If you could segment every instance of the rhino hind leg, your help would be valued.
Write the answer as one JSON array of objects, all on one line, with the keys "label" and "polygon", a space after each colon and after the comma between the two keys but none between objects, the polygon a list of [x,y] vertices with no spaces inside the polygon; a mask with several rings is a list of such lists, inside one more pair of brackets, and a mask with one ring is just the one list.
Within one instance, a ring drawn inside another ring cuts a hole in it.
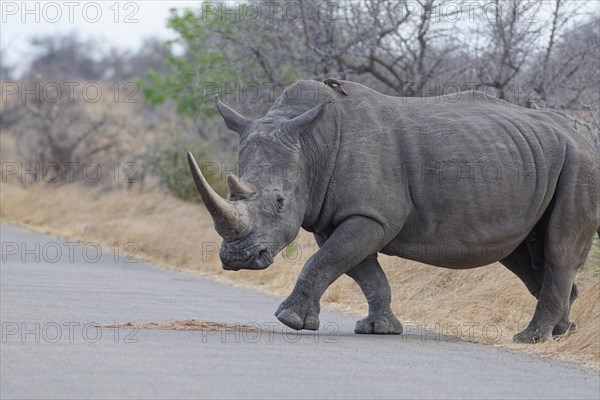
[{"label": "rhino hind leg", "polygon": [[544,256],[542,284],[533,318],[525,330],[515,335],[514,340],[518,342],[533,343],[548,340],[554,334],[566,333],[573,328],[568,319],[572,303],[577,296],[577,289],[574,283],[577,270],[585,261],[590,249],[594,235],[598,227],[598,220],[590,220],[590,216],[597,215],[598,194],[593,185],[581,185],[582,173],[586,173],[587,165],[581,165],[568,147],[565,167],[561,172],[554,196],[543,218]]},{"label": "rhino hind leg", "polygon": [[574,324],[570,322],[568,318],[572,301],[571,293],[573,288],[575,273],[574,268],[572,271],[550,272],[546,271],[533,318],[529,324],[525,329],[514,336],[513,341],[520,343],[534,343],[543,342],[549,339],[554,335],[564,334],[574,328]]},{"label": "rhino hind leg", "polygon": [[533,259],[530,253],[530,245],[525,241],[511,254],[500,262],[505,266],[519,278],[521,279],[529,291],[534,297],[538,298],[542,287],[544,272],[543,268],[539,269],[533,268],[532,260]]},{"label": "rhino hind leg", "polygon": [[[534,297],[539,298],[543,283],[544,277],[544,269],[535,266],[540,264],[533,260],[543,260],[543,249],[537,246],[533,246],[529,241],[531,237],[524,242],[512,253],[506,258],[500,261],[504,265],[512,272],[521,279],[527,288]],[[570,321],[566,315],[554,328],[551,335],[555,336],[562,335],[575,330],[576,324]],[[573,281],[570,297],[569,308],[578,296],[578,289],[576,283]],[[538,251],[538,254],[532,254],[533,251]],[[540,233],[537,233],[538,239]]]},{"label": "rhino hind leg", "polygon": [[349,276],[358,284],[366,298],[369,306],[369,312],[367,317],[357,321],[354,331],[358,334],[401,334],[403,330],[401,322],[396,318],[391,309],[391,290],[386,276],[377,259],[376,254],[368,257],[351,270],[346,273]]}]

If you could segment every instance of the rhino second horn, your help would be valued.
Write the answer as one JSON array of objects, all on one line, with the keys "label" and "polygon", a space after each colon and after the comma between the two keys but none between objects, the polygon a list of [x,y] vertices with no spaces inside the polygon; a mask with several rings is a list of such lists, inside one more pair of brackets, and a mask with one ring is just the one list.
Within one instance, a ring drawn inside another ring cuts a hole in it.
[{"label": "rhino second horn", "polygon": [[219,196],[209,185],[204,177],[191,152],[187,152],[187,158],[192,176],[198,191],[205,205],[213,219],[216,231],[224,238],[233,238],[238,237],[248,228],[249,220],[246,209],[239,203],[229,201]]},{"label": "rhino second horn", "polygon": [[231,196],[235,196],[241,198],[247,198],[251,196],[256,193],[256,187],[250,183],[246,182],[239,178],[235,174],[229,173],[227,175],[227,181],[229,192]]}]

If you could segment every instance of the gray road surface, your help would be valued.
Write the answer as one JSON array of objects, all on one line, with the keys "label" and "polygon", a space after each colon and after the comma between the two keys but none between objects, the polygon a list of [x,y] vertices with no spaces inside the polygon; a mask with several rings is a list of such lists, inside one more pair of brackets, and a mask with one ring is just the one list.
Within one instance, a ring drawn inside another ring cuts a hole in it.
[{"label": "gray road surface", "polygon": [[[0,314],[2,326],[0,357],[0,398],[11,398],[441,398],[600,398],[600,377],[598,372],[559,362],[540,359],[490,346],[478,345],[418,332],[392,337],[353,335],[352,330],[356,317],[323,310],[321,318],[323,328],[317,335],[310,333],[297,334],[282,327],[272,314],[282,299],[247,289],[226,285],[201,277],[158,268],[141,262],[126,263],[107,250],[97,257],[95,245],[73,244],[61,239],[32,233],[13,226],[1,225],[2,250]],[[192,318],[215,322],[255,324],[272,329],[273,333],[222,332],[97,329],[94,325],[117,322],[160,322]]]}]

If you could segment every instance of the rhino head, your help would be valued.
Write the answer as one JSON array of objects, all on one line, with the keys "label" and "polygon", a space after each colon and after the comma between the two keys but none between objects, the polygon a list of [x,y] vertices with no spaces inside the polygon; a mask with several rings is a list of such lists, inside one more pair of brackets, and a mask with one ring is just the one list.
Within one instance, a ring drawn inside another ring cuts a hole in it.
[{"label": "rhino head", "polygon": [[256,120],[248,119],[217,99],[217,105],[227,127],[240,135],[239,156],[239,177],[234,174],[227,174],[228,195],[227,199],[220,197],[208,184],[191,153],[187,153],[188,161],[195,184],[204,203],[212,217],[216,231],[223,239],[220,254],[223,268],[227,270],[252,269],[263,269],[272,264],[274,256],[292,241],[299,232],[309,200],[307,176],[300,136],[320,114],[323,104],[317,106],[292,117],[275,113]]}]

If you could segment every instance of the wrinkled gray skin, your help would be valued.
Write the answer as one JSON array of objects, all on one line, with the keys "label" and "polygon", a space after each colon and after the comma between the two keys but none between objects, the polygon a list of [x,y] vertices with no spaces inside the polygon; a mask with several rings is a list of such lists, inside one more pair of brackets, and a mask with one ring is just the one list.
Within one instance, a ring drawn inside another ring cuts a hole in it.
[{"label": "wrinkled gray skin", "polygon": [[[589,140],[576,132],[559,115],[522,108],[475,91],[434,98],[400,98],[383,95],[357,83],[343,82],[348,97],[317,81],[299,81],[287,88],[264,117],[251,122],[219,101],[218,107],[229,129],[240,133],[239,159],[240,177],[228,176],[230,195],[223,211],[208,198],[215,195],[197,172],[192,174],[224,240],[220,256],[225,269],[263,269],[272,263],[273,257],[295,238],[301,228],[313,232],[320,248],[306,263],[293,290],[276,312],[277,319],[291,328],[317,330],[319,323],[320,299],[327,287],[345,273],[357,281],[369,304],[369,316],[357,322],[355,333],[401,334],[402,326],[390,309],[391,296],[388,281],[377,260],[377,252],[448,268],[463,269],[484,266],[498,260],[518,276],[538,301],[531,324],[513,338],[519,342],[541,342],[575,327],[568,319],[572,302],[577,296],[574,275],[587,256],[595,233],[600,229],[600,162]],[[188,153],[193,172],[195,163]]]}]

